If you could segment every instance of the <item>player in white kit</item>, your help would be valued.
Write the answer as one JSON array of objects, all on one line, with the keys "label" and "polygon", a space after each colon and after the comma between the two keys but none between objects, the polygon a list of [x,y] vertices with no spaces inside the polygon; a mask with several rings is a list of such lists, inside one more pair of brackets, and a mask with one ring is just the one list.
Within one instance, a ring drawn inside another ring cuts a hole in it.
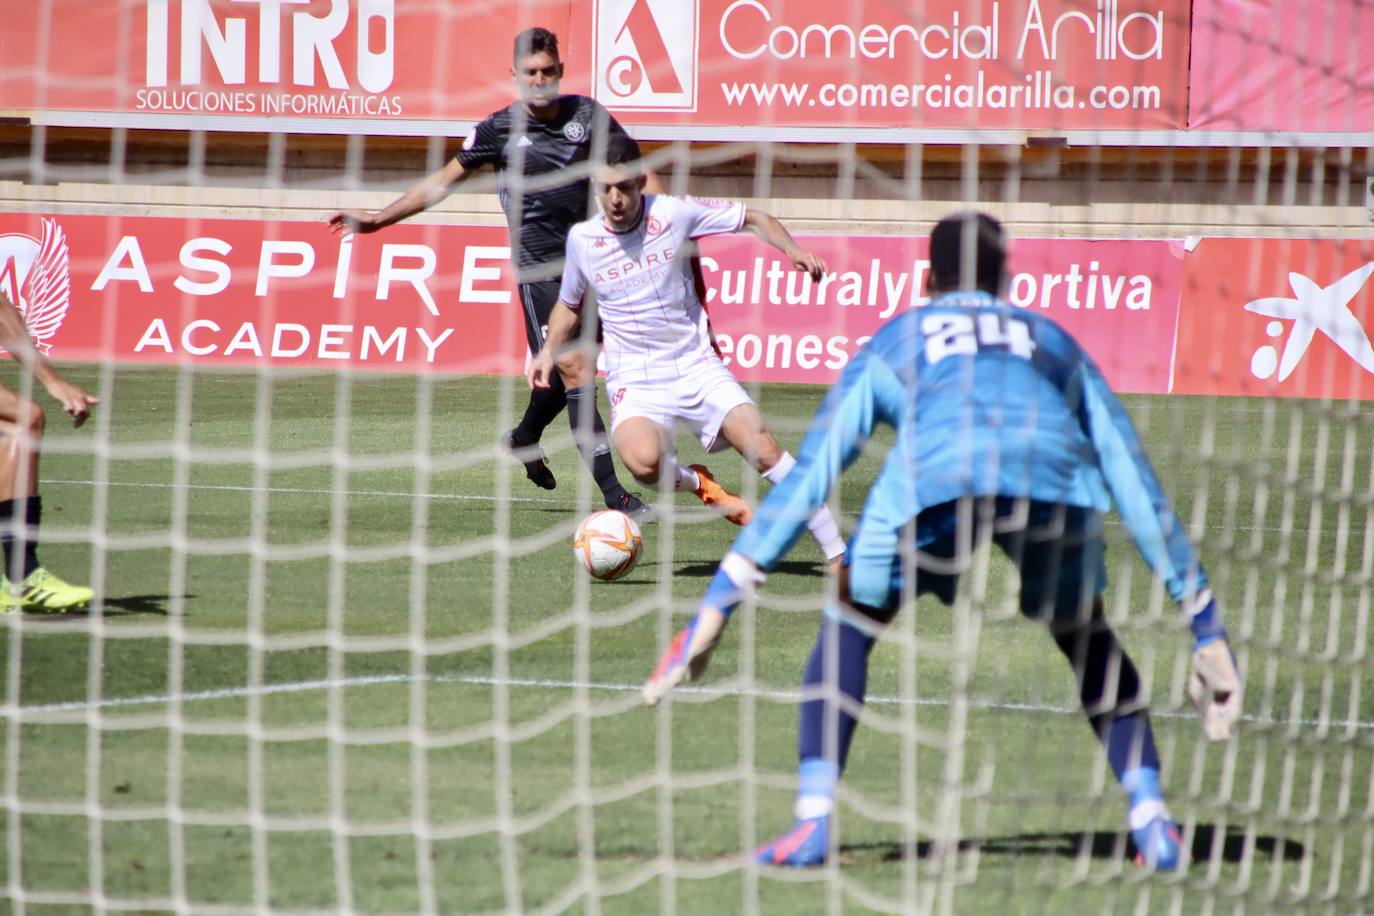
[{"label": "player in white kit", "polygon": [[[746,524],[753,513],[747,502],[722,488],[703,465],[684,467],[677,462],[671,438],[676,424],[688,426],[709,453],[731,445],[771,483],[779,483],[796,463],[765,427],[761,413],[715,352],[689,264],[694,238],[750,230],[786,255],[793,265],[819,281],[827,267],[818,256],[800,247],[776,218],[738,203],[644,193],[645,178],[637,143],[627,135],[608,137],[605,165],[593,171],[593,184],[604,213],[574,225],[568,235],[560,296],[549,321],[545,347],[530,367],[530,381],[536,388],[550,384],[555,353],[573,339],[584,294],[594,290],[602,330],[613,442],[624,466],[643,484],[655,485],[666,474],[676,490],[693,492],[736,524]],[[812,518],[808,526],[830,561],[842,555],[845,547],[832,514],[823,506]]]}]

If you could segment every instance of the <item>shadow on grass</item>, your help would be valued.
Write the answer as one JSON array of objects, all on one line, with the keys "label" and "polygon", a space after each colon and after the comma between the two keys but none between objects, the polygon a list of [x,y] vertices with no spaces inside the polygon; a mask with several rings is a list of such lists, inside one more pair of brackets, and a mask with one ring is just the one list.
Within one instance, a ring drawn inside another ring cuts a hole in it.
[{"label": "shadow on grass", "polygon": [[[97,609],[86,608],[66,611],[62,613],[50,612],[26,612],[25,617],[26,622],[58,621],[89,618],[92,614],[108,618],[139,615],[171,616],[166,606],[175,596],[163,594],[144,594],[121,597],[106,597]],[[188,601],[196,597],[193,593],[181,596],[183,601]]]},{"label": "shadow on grass", "polygon": [[[115,616],[145,614],[168,616],[167,603],[173,600],[175,596],[163,594],[144,594],[121,597],[106,597],[103,603],[103,616]],[[181,601],[186,602],[196,598],[194,594],[181,595]]]},{"label": "shadow on grass", "polygon": [[[785,574],[823,578],[828,571],[825,562],[789,561],[779,562],[771,574],[785,573]],[[674,575],[707,578],[713,576],[719,565],[719,558],[708,562],[695,561],[685,562],[675,570]]]},{"label": "shadow on grass", "polygon": [[[965,838],[958,843],[960,850],[977,850],[984,854],[1016,856],[1038,856],[1055,855],[1067,858],[1077,858],[1085,847],[1093,859],[1116,859],[1135,856],[1134,845],[1125,834],[1085,832],[1019,834],[981,838]],[[1194,862],[1210,860],[1216,840],[1221,839],[1221,860],[1230,863],[1240,863],[1246,856],[1249,843],[1243,831],[1231,827],[1220,839],[1215,825],[1199,824],[1193,830],[1190,856]],[[1290,861],[1301,859],[1305,852],[1304,846],[1296,841],[1261,835],[1254,837],[1250,857],[1279,858]],[[910,855],[910,847],[897,843],[870,843],[866,844],[841,844],[840,854],[877,855],[884,861],[901,861]],[[919,840],[914,851],[917,858],[926,859],[934,855],[936,847],[930,840]]]}]

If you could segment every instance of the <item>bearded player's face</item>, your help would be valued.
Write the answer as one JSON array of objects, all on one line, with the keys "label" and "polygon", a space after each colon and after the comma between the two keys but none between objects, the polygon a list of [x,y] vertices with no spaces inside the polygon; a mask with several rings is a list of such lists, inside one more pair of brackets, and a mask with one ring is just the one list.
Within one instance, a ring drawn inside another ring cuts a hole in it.
[{"label": "bearded player's face", "polygon": [[512,70],[513,76],[520,90],[523,101],[532,108],[541,108],[552,104],[559,96],[560,81],[564,72],[563,64],[555,57],[547,52],[540,51],[520,58]]}]

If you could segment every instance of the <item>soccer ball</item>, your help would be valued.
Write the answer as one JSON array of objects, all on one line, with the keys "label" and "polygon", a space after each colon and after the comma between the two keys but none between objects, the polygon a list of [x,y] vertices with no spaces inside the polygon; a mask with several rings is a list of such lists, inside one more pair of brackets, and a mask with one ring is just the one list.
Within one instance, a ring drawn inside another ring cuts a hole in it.
[{"label": "soccer ball", "polygon": [[631,517],[617,510],[607,509],[592,513],[583,520],[577,529],[573,542],[574,554],[591,576],[603,581],[613,581],[626,575],[636,564],[643,550],[643,538],[639,527]]}]

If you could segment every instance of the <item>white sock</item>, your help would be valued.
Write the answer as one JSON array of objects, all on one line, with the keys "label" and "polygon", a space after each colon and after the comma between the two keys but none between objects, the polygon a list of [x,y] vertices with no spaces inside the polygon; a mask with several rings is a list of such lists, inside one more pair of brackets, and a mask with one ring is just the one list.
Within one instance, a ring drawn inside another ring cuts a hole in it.
[{"label": "white sock", "polygon": [[781,457],[775,465],[766,471],[762,472],[762,476],[772,484],[777,485],[785,478],[796,465],[794,457],[788,452],[784,451]]},{"label": "white sock", "polygon": [[1128,822],[1130,829],[1135,830],[1145,827],[1156,817],[1169,818],[1169,814],[1163,801],[1159,799],[1144,799],[1129,809]]},{"label": "white sock", "polygon": [[[807,526],[811,533],[821,547],[828,561],[833,560],[845,553],[845,543],[839,532],[838,525],[828,507],[823,506],[808,519]],[[775,486],[782,481],[796,465],[794,457],[788,452],[783,452],[782,458],[771,468],[761,475]]]},{"label": "white sock", "polygon": [[794,814],[797,819],[808,820],[829,815],[833,811],[834,805],[833,798],[819,795],[808,795],[798,797],[794,807]]},{"label": "white sock", "polygon": [[694,492],[700,488],[700,480],[697,472],[678,463],[675,457],[665,458],[665,463],[670,461],[675,471],[674,490],[678,492]]}]

